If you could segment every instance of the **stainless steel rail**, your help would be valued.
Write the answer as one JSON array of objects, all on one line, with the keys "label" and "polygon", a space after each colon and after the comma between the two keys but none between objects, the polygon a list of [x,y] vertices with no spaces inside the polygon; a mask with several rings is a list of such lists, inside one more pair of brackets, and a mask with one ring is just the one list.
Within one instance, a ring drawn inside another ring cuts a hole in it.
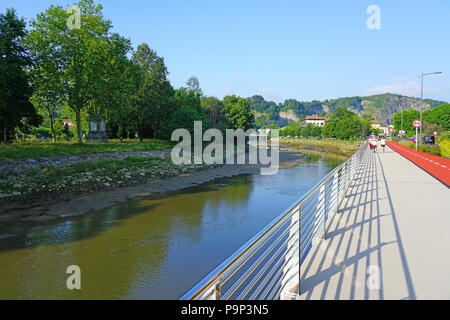
[{"label": "stainless steel rail", "polygon": [[308,253],[314,240],[326,236],[326,223],[330,215],[335,213],[341,200],[361,163],[361,161],[367,150],[367,142],[362,147],[332,171],[318,183],[305,195],[284,211],[275,219],[223,262],[184,295],[180,299],[184,300],[191,299],[234,299],[280,299],[284,294],[299,293],[300,287],[301,263]]}]

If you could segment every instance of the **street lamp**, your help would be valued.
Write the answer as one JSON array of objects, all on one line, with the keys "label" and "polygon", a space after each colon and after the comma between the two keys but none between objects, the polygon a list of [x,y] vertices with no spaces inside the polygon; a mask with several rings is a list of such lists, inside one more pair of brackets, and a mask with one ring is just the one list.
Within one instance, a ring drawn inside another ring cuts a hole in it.
[{"label": "street lamp", "polygon": [[[421,79],[421,102],[420,117],[420,121],[422,124],[423,101],[423,77],[426,76],[436,74],[440,74],[443,72],[437,72],[425,73],[421,72],[423,73],[419,76]],[[420,129],[419,140],[420,142],[418,143],[422,144],[422,126],[420,126],[419,131]]]},{"label": "street lamp", "polygon": [[[401,107],[401,126],[400,137],[402,141],[403,139],[403,117],[404,107],[406,104],[407,107],[407,99],[405,96],[402,100]],[[405,103],[404,105],[403,100]]]}]

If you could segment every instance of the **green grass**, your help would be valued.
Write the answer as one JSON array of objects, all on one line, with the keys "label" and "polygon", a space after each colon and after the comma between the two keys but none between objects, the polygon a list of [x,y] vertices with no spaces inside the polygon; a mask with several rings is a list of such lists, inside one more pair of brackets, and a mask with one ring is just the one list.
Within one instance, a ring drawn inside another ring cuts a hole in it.
[{"label": "green grass", "polygon": [[330,152],[339,155],[348,156],[360,148],[360,143],[356,142],[351,142],[338,140],[316,139],[298,139],[280,138],[280,145],[286,147],[300,148],[303,147],[311,147],[323,152]]},{"label": "green grass", "polygon": [[18,142],[7,145],[0,144],[0,160],[9,160],[31,158],[53,157],[64,156],[69,156],[85,154],[124,152],[146,151],[167,149],[173,146],[171,142],[159,140],[143,140],[143,142],[139,142],[139,140],[125,140],[121,142],[118,140],[111,140],[107,143],[87,143],[79,144],[75,142],[55,142],[57,143],[36,141],[30,142]]}]

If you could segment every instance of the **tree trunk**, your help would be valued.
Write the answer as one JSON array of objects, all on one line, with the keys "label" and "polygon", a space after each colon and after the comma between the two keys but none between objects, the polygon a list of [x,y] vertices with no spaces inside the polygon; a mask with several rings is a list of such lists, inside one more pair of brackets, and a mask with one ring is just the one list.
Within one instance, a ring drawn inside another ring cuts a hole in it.
[{"label": "tree trunk", "polygon": [[82,133],[81,122],[81,118],[80,109],[78,108],[76,109],[76,113],[77,131],[77,139],[79,144],[82,144]]},{"label": "tree trunk", "polygon": [[50,130],[52,138],[53,143],[57,142],[56,141],[54,132],[53,123],[53,117],[51,116],[49,117],[50,121]]}]

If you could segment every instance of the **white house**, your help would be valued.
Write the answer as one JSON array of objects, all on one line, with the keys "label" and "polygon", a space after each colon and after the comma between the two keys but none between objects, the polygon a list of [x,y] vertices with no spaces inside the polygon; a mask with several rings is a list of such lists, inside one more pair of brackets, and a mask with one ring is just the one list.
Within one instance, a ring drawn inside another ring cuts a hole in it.
[{"label": "white house", "polygon": [[315,115],[310,115],[312,116],[307,116],[305,119],[305,121],[307,125],[310,124],[317,126],[323,127],[326,121],[330,120],[330,119],[322,117]]}]

